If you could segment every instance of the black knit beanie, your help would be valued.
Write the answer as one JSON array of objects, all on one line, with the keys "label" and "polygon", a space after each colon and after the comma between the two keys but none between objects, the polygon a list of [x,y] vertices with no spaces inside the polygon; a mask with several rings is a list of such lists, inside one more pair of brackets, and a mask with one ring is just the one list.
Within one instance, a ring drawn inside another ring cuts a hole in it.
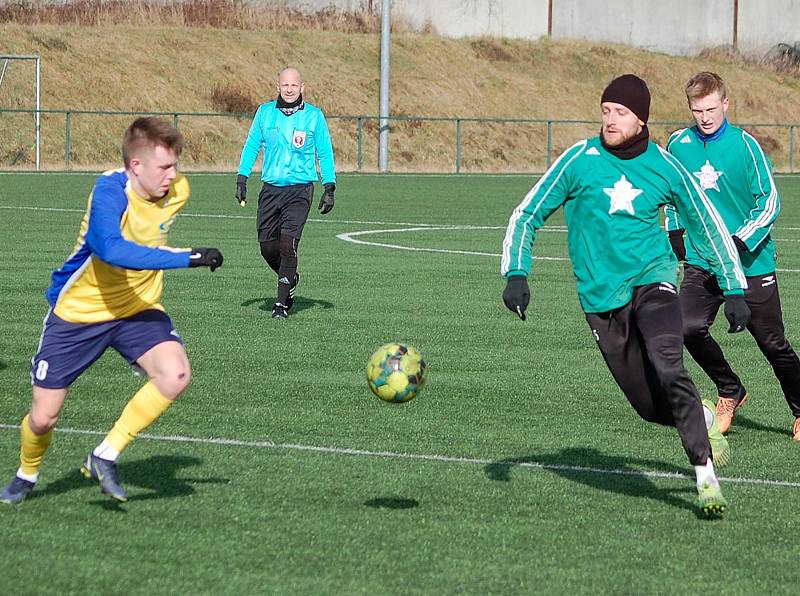
[{"label": "black knit beanie", "polygon": [[646,83],[638,77],[632,74],[624,74],[614,79],[604,90],[601,99],[601,103],[608,102],[618,103],[630,109],[640,120],[646,124],[649,118],[650,98],[650,94]]}]

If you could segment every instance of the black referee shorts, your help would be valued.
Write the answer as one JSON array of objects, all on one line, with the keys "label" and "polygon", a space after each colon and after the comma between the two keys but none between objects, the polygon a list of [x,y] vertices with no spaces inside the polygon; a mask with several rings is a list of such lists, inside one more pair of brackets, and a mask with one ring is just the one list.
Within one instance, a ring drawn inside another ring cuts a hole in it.
[{"label": "black referee shorts", "polygon": [[259,195],[257,219],[258,242],[264,242],[270,240],[277,240],[282,234],[300,240],[308,216],[314,193],[314,183],[309,183],[284,186],[275,186],[265,182]]}]

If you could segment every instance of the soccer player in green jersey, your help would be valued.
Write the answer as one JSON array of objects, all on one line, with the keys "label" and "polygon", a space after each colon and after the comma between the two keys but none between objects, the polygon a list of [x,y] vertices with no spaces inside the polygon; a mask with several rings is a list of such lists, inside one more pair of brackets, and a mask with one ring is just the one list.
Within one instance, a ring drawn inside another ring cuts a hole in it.
[{"label": "soccer player in green jersey", "polygon": [[[794,417],[792,436],[794,441],[800,441],[800,361],[785,335],[777,281],[775,247],[769,233],[780,211],[780,199],[773,179],[770,161],[754,137],[726,120],[729,103],[723,79],[715,73],[701,72],[688,81],[685,90],[695,126],[671,134],[667,148],[689,171],[720,213],[727,231],[737,247],[748,283],[745,299],[752,313],[748,330],[771,365]],[[691,235],[684,244],[682,219],[668,206],[666,224],[676,254],[686,261],[680,295],[685,344],[690,354],[716,385],[718,396],[716,411],[720,432],[727,433],[737,410],[748,400],[748,394],[738,376],[734,373],[709,329],[723,301],[722,291],[711,265],[698,250]]]},{"label": "soccer player in green jersey", "polygon": [[568,230],[567,240],[581,306],[607,366],[634,409],[646,421],[676,427],[689,459],[695,469],[701,510],[709,517],[723,513],[727,505],[716,478],[714,464],[726,465],[730,455],[727,442],[716,426],[713,403],[703,403],[683,363],[683,342],[677,288],[678,264],[658,220],[661,207],[672,203],[686,221],[689,234],[716,274],[725,297],[725,313],[734,332],[744,330],[750,314],[742,295],[746,282],[733,242],[717,212],[680,162],[650,140],[647,125],[651,98],[646,83],[631,73],[614,79],[601,96],[602,121],[601,136],[579,141],[565,151],[532,188],[511,215],[503,245],[501,271],[508,281],[502,297],[507,307],[524,320],[530,296],[527,280],[532,264],[532,249],[536,234],[553,212],[563,206]]}]

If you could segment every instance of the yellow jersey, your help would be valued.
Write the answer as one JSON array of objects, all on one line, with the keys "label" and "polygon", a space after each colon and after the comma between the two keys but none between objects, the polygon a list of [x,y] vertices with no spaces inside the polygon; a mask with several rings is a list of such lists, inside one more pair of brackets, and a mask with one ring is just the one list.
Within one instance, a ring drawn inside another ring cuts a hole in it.
[{"label": "yellow jersey", "polygon": [[187,202],[190,192],[188,180],[179,173],[164,198],[154,201],[137,196],[124,170],[113,170],[100,175],[89,197],[86,213],[82,221],[76,245],[64,264],[53,272],[51,285],[45,294],[54,313],[63,320],[76,323],[94,323],[129,317],[148,309],[164,310],[160,303],[163,290],[163,270],[189,267],[190,248],[175,249],[167,246],[168,233],[177,216]]}]

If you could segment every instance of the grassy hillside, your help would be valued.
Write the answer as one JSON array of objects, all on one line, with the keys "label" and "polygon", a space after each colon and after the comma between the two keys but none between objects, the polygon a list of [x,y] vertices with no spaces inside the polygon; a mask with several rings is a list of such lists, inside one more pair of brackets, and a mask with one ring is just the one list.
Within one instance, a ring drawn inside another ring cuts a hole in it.
[{"label": "grassy hillside", "polygon": [[[243,118],[182,118],[180,124],[189,139],[185,167],[224,169],[233,168],[254,106],[273,97],[275,73],[286,64],[297,65],[306,76],[306,98],[333,116],[378,114],[379,39],[376,34],[317,31],[252,31],[235,29],[117,26],[100,27],[1,24],[0,53],[42,54],[42,107],[52,109],[187,112],[245,112]],[[400,33],[393,36],[391,64],[391,110],[393,116],[597,120],[599,92],[614,75],[633,71],[646,79],[654,96],[650,120],[683,122],[689,118],[681,87],[698,70],[716,70],[730,83],[732,121],[746,123],[800,123],[800,81],[719,53],[697,58],[674,57],[610,45],[478,39],[448,40],[430,34]],[[546,132],[544,125],[464,123],[462,130],[462,171],[540,171],[545,160]],[[395,121],[391,148],[392,170],[453,171],[455,128],[453,122]],[[118,139],[129,117],[72,116],[71,166],[89,168],[116,161]],[[0,167],[31,166],[31,115],[0,115]],[[32,67],[12,64],[0,89],[0,108],[30,108]],[[62,114],[43,117],[43,162],[56,169],[64,166],[65,122]],[[332,128],[340,169],[357,168],[357,121],[332,119]],[[777,167],[786,166],[789,147],[788,128],[758,128],[753,130],[773,156]],[[575,139],[595,132],[596,124],[553,127],[553,153],[561,150]],[[374,169],[378,129],[374,120],[363,122],[363,169]],[[662,142],[671,126],[653,126],[654,137]]]}]

